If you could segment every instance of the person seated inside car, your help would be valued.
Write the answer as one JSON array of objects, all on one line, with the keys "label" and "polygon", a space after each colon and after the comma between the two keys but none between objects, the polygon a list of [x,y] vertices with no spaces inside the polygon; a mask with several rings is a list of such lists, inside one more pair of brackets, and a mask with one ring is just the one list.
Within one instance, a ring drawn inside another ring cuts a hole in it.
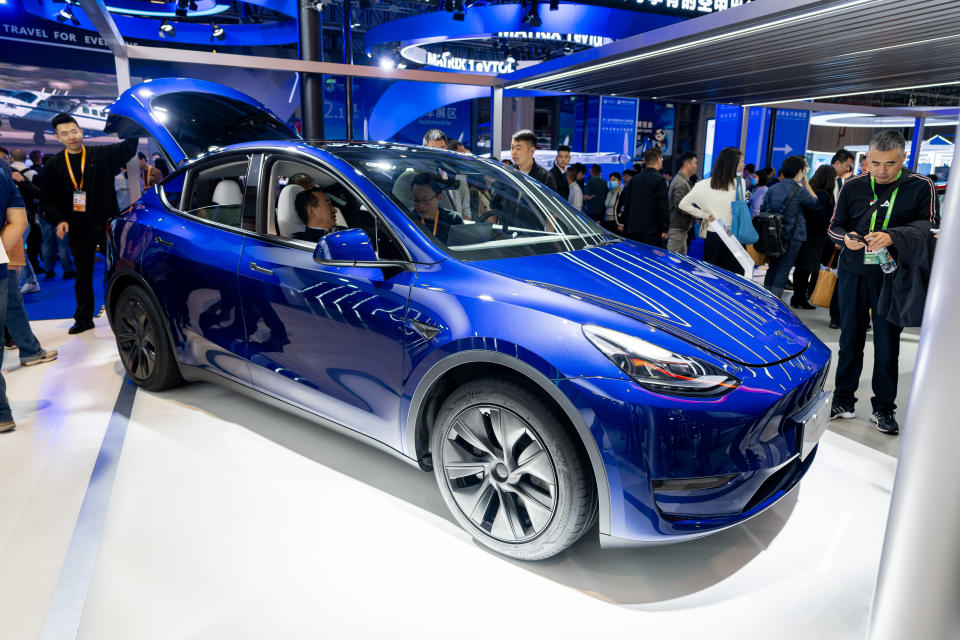
[{"label": "person seated inside car", "polygon": [[335,210],[329,196],[320,187],[314,187],[297,194],[294,203],[294,207],[298,215],[305,225],[306,229],[292,234],[292,238],[316,243],[326,234],[347,229],[335,224]]},{"label": "person seated inside car", "polygon": [[413,178],[411,185],[411,197],[416,221],[427,231],[432,234],[443,243],[447,243],[451,226],[463,224],[463,218],[459,212],[449,210],[440,207],[440,203],[443,196],[443,179],[438,175],[427,173],[420,173]]}]

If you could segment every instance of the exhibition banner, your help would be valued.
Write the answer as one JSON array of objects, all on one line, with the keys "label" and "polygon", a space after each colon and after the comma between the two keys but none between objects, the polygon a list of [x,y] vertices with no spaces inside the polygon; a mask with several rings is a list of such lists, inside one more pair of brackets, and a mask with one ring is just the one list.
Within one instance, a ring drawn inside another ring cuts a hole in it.
[{"label": "exhibition banner", "polygon": [[616,152],[621,154],[623,163],[631,162],[636,148],[636,136],[638,101],[634,98],[605,97],[601,98],[600,109],[600,120],[598,146],[597,152]]},{"label": "exhibition banner", "polygon": [[665,157],[672,156],[675,115],[675,107],[673,103],[668,103],[640,100],[638,104],[635,153],[639,156],[645,151],[654,147],[659,148]]},{"label": "exhibition banner", "polygon": [[472,101],[462,101],[450,105],[439,107],[424,114],[419,118],[405,127],[394,137],[395,141],[413,144],[422,144],[423,135],[427,130],[435,128],[442,130],[448,138],[460,140],[465,146],[469,147],[471,143],[472,109]]},{"label": "exhibition banner", "polygon": [[773,152],[770,161],[771,166],[779,168],[787,156],[805,154],[810,121],[810,111],[783,109],[778,109],[775,116]]},{"label": "exhibition banner", "polygon": [[718,157],[720,150],[726,147],[739,147],[742,108],[735,105],[718,104],[716,108],[713,153],[713,158]]},{"label": "exhibition banner", "polygon": [[772,110],[766,107],[750,107],[749,112],[745,154],[745,164],[754,164],[757,169],[768,166],[769,162],[767,151],[769,136],[770,121]]}]

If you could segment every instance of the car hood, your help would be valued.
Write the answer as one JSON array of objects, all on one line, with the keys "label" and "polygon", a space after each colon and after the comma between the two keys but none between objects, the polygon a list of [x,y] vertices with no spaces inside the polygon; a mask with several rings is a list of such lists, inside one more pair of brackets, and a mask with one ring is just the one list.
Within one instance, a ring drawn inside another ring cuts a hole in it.
[{"label": "car hood", "polygon": [[589,304],[617,312],[660,329],[734,362],[749,366],[767,366],[792,358],[804,351],[812,340],[812,334],[788,308],[758,286],[730,273],[673,253],[628,242],[617,243],[571,252],[474,263],[479,267],[504,276],[575,298]]}]

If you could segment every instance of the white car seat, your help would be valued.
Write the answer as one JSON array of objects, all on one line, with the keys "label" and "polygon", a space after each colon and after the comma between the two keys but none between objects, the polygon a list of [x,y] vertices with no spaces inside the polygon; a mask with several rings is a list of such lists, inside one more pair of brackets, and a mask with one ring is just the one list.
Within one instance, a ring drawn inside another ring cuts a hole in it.
[{"label": "white car seat", "polygon": [[277,210],[277,216],[278,234],[282,237],[290,238],[296,233],[305,230],[305,225],[297,214],[294,204],[297,195],[305,189],[297,184],[288,184],[281,191],[278,199]]},{"label": "white car seat", "polygon": [[213,203],[219,205],[242,205],[242,193],[240,187],[235,181],[228,179],[223,179],[216,186],[212,198]]}]

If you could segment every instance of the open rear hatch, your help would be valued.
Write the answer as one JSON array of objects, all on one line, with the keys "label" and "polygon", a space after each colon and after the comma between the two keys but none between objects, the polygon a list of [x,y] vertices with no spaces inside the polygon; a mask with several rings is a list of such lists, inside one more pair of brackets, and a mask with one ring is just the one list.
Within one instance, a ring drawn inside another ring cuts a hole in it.
[{"label": "open rear hatch", "polygon": [[205,152],[242,142],[298,139],[298,135],[288,127],[263,104],[247,95],[226,86],[211,82],[184,78],[161,78],[140,83],[127,90],[106,110],[109,114],[105,131],[125,137],[153,137],[174,167]]}]

